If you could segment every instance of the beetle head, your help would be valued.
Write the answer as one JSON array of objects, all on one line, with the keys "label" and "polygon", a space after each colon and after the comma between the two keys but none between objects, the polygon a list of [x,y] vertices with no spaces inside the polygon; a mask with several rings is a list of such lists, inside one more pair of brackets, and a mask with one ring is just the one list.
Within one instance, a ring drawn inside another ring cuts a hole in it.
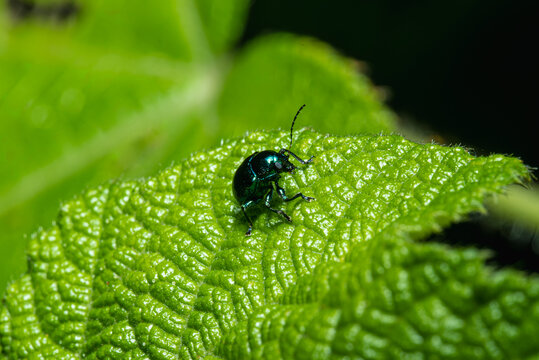
[{"label": "beetle head", "polygon": [[[292,164],[289,160],[290,153],[297,159],[301,161],[299,162],[305,163],[295,155],[288,149],[282,148],[278,154],[278,159],[275,163],[275,168],[278,173],[284,172],[293,173],[296,168],[296,166]],[[295,122],[301,110],[305,107],[304,103],[299,109],[294,117],[291,125],[290,134],[290,141],[289,148],[291,148],[293,141],[293,130]]]},{"label": "beetle head", "polygon": [[284,153],[288,150],[284,149],[281,149],[278,154],[278,159],[275,163],[275,167],[278,172],[284,172],[293,173],[296,168],[296,166],[290,162],[289,157],[289,155]]}]

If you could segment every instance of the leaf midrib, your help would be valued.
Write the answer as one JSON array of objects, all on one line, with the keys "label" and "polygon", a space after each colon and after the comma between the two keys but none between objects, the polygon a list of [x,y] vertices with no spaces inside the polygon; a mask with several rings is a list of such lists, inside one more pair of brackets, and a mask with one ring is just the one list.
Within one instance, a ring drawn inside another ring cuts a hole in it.
[{"label": "leaf midrib", "polygon": [[[167,122],[176,121],[202,108],[212,108],[220,85],[219,71],[216,65],[210,65],[200,68],[194,68],[190,79],[182,86],[176,86],[163,97],[161,97],[145,106],[141,111],[136,111],[123,119],[104,133],[98,133],[76,148],[66,152],[60,157],[24,176],[12,187],[0,195],[0,216],[17,206],[25,202],[92,164],[116,148],[133,142],[147,134],[148,130],[156,129],[164,126]],[[176,126],[176,131],[180,131],[189,123],[185,122],[180,126]]]}]

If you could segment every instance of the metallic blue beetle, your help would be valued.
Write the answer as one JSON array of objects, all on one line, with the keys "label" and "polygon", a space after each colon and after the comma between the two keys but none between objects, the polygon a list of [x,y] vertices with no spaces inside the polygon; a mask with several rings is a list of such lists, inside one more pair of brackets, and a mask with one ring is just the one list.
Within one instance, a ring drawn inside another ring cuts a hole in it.
[{"label": "metallic blue beetle", "polygon": [[[234,194],[241,206],[243,213],[249,224],[249,227],[245,235],[250,237],[253,226],[252,222],[246,213],[246,209],[255,205],[264,199],[264,205],[270,210],[281,215],[287,220],[291,222],[291,218],[282,210],[274,209],[270,206],[274,190],[276,190],[279,196],[285,201],[290,201],[300,197],[309,202],[315,199],[298,193],[291,197],[287,196],[284,189],[278,185],[278,181],[281,173],[285,172],[292,173],[297,168],[289,160],[290,155],[296,159],[302,164],[308,164],[313,160],[314,156],[304,161],[288,149],[283,148],[278,152],[271,150],[267,150],[254,153],[245,159],[236,171],[233,181],[233,188]],[[290,132],[290,147],[292,144],[292,137],[294,124],[297,117],[305,105],[302,105],[296,114],[293,120]]]}]

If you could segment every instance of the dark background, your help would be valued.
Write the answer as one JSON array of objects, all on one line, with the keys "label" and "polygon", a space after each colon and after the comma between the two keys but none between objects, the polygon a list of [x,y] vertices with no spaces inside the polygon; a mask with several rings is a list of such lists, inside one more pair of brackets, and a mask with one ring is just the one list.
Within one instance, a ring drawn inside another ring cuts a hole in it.
[{"label": "dark background", "polygon": [[472,147],[481,154],[494,152],[514,155],[523,159],[527,165],[539,166],[538,152],[532,127],[538,121],[538,77],[535,73],[539,64],[539,57],[533,52],[539,48],[538,28],[539,8],[531,2],[503,0],[499,1],[475,0],[436,1],[340,0],[322,1],[255,0],[251,7],[243,43],[262,34],[279,31],[286,31],[318,38],[330,44],[344,54],[367,63],[369,75],[376,85],[387,86],[392,93],[387,103],[401,116],[440,133],[450,143],[457,143]]},{"label": "dark background", "polygon": [[[284,31],[315,37],[330,44],[345,55],[366,62],[369,75],[375,84],[389,88],[388,105],[405,121],[436,133],[436,138],[450,144],[460,144],[471,148],[479,155],[501,153],[520,157],[527,165],[539,167],[535,126],[538,122],[538,70],[539,58],[535,52],[539,46],[538,28],[539,8],[531,1],[497,1],[475,0],[437,1],[391,1],[387,0],[321,1],[255,0],[252,5],[242,45],[257,36],[278,31]],[[459,245],[471,245],[494,250],[494,256],[489,262],[495,266],[509,266],[533,272],[539,272],[539,257],[532,247],[533,238],[539,244],[538,229],[524,229],[518,224],[472,216],[471,221],[455,225],[432,239]]]}]

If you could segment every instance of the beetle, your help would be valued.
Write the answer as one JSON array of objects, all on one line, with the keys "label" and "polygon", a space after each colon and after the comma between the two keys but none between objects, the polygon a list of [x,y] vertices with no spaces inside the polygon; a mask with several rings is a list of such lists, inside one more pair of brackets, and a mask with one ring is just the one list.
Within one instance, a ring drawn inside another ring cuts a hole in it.
[{"label": "beetle", "polygon": [[314,157],[313,155],[307,160],[303,160],[290,150],[293,140],[293,128],[296,120],[301,111],[305,107],[305,103],[298,110],[292,122],[290,133],[290,142],[289,149],[283,148],[278,152],[271,150],[266,150],[254,153],[247,157],[238,168],[235,173],[233,181],[233,188],[234,196],[240,204],[243,213],[249,225],[248,229],[245,235],[250,237],[253,226],[253,223],[247,214],[246,210],[264,200],[264,205],[270,210],[275,213],[283,216],[287,221],[292,222],[291,218],[282,210],[272,208],[270,205],[274,191],[286,202],[291,201],[299,197],[309,202],[315,200],[314,198],[298,193],[290,197],[286,195],[285,191],[278,183],[282,172],[293,173],[297,167],[289,161],[290,155],[304,165],[311,163]]}]

